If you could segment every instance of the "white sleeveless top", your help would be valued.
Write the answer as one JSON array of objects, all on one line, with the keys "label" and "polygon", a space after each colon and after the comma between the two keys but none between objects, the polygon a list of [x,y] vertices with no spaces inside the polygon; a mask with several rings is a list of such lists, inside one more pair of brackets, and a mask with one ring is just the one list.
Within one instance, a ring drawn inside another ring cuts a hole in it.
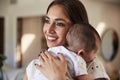
[{"label": "white sleeveless top", "polygon": [[100,78],[105,78],[106,80],[110,80],[110,79],[105,70],[104,67],[100,61],[101,60],[96,59],[98,58],[96,56],[93,61],[88,64],[87,70],[89,75],[91,76],[92,80]]}]

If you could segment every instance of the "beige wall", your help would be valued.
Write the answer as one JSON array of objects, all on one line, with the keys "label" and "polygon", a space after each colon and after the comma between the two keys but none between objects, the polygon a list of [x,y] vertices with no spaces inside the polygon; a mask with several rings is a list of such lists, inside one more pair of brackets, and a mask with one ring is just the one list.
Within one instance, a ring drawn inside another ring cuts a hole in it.
[{"label": "beige wall", "polygon": [[28,63],[30,63],[28,62],[35,58],[37,58],[40,51],[41,45],[41,39],[43,34],[42,33],[42,28],[40,20],[40,17],[30,17],[28,18],[23,18],[22,33],[21,47],[22,59],[22,64],[23,66]]},{"label": "beige wall", "polygon": [[[31,17],[31,16],[33,17],[40,16],[44,14],[45,14],[47,7],[51,0],[17,0],[17,3],[13,4],[10,3],[10,0],[0,0],[0,16],[3,16],[5,19],[5,54],[7,58],[5,62],[8,64],[13,67],[16,67],[16,46],[17,42],[16,44],[17,40],[16,42],[17,34],[16,35],[17,31],[16,33],[17,30],[17,18],[22,17]],[[27,59],[26,61],[28,62]]]}]

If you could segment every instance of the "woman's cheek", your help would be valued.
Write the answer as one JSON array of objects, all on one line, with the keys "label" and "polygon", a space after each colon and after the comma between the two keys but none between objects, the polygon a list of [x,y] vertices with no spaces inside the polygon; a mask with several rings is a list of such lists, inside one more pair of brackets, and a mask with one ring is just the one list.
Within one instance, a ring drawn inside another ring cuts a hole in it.
[{"label": "woman's cheek", "polygon": [[43,33],[45,37],[47,30],[45,26],[43,28]]},{"label": "woman's cheek", "polygon": [[60,35],[61,36],[61,40],[64,44],[66,40],[66,38],[67,32],[63,31],[65,32],[62,31]]}]

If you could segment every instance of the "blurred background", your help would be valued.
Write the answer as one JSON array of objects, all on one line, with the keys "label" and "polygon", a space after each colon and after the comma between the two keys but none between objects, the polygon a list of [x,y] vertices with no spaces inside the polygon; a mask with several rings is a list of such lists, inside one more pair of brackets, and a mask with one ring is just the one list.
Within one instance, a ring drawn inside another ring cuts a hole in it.
[{"label": "blurred background", "polygon": [[[44,40],[42,30],[42,25],[41,20],[44,15],[45,15],[47,7],[52,0],[0,0],[0,49],[0,80],[22,80],[25,70],[26,67],[31,60],[37,57],[40,51],[45,44],[44,45]],[[88,15],[90,23],[92,24],[99,33],[101,37],[102,41],[101,47],[98,51],[97,54],[104,65],[107,72],[112,80],[120,80],[120,0],[81,0],[84,5],[86,8]],[[2,75],[3,77],[5,79],[2,79]],[[2,64],[3,61],[3,66]]]}]

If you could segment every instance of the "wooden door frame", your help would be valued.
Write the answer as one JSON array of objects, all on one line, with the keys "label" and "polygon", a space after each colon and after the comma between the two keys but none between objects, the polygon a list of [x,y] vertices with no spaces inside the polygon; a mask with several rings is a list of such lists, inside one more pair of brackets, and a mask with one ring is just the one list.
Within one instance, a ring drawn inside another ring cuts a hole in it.
[{"label": "wooden door frame", "polygon": [[0,54],[4,54],[4,20],[5,22],[4,17],[0,17],[0,35],[1,39],[0,40]]},{"label": "wooden door frame", "polygon": [[22,18],[18,18],[17,21],[17,47],[16,45],[17,49],[16,52],[17,50],[17,57],[20,58],[16,61],[18,62],[16,63],[18,68],[21,68],[22,66],[22,57],[21,44],[22,31],[22,27],[23,19]]}]

